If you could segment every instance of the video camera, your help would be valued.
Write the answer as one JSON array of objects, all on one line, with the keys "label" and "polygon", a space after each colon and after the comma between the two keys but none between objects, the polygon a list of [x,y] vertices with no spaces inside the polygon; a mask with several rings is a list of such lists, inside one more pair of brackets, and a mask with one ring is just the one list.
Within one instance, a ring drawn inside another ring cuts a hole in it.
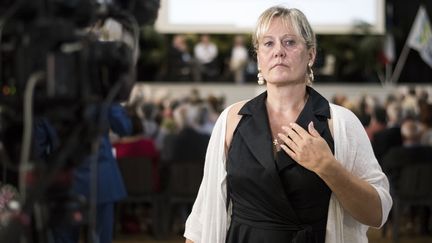
[{"label": "video camera", "polygon": [[[24,103],[26,99],[25,92],[29,88],[28,96],[35,114],[47,116],[53,120],[70,122],[83,117],[75,112],[81,112],[83,107],[99,102],[123,101],[127,99],[133,86],[135,78],[135,65],[139,50],[138,46],[139,30],[139,25],[152,25],[156,19],[159,6],[159,0],[1,0],[0,5],[0,141],[7,130],[15,124],[23,122]],[[115,20],[121,24],[125,33],[130,35],[133,43],[122,40],[101,41],[101,36],[97,29],[109,18]]]},{"label": "video camera", "polygon": [[[82,151],[83,147],[88,147],[98,134],[94,132],[99,124],[92,122],[88,116],[89,107],[127,100],[135,80],[135,66],[139,50],[139,26],[153,24],[157,16],[160,0],[0,0],[0,168],[6,162],[18,168],[17,164],[31,159],[20,147],[30,147],[29,141],[24,141],[27,121],[26,115],[32,117],[41,117],[49,119],[58,131],[62,140],[61,150],[50,159],[49,164],[35,165],[42,167],[40,175],[51,174],[61,171],[67,165],[71,167],[70,161],[78,161],[82,158],[70,158],[77,155],[76,151],[80,151],[83,158],[88,151]],[[127,39],[105,39],[99,28],[110,18],[120,23]],[[34,188],[33,196],[24,202],[28,207],[47,191],[49,186],[42,182],[40,188]]]},{"label": "video camera", "polygon": [[67,101],[74,102],[81,100],[85,102],[106,98],[111,88],[117,84],[122,87],[114,99],[125,99],[128,95],[133,82],[134,52],[139,44],[134,42],[132,47],[121,41],[100,41],[98,36],[90,30],[108,18],[113,18],[119,21],[136,38],[139,33],[135,33],[137,25],[151,24],[156,16],[159,5],[159,1],[83,0],[10,0],[0,2],[0,41],[1,45],[0,62],[0,100],[9,105],[18,105],[23,97],[25,88],[32,75],[40,71],[44,72],[43,85],[38,84],[38,90],[35,94],[35,104],[56,101],[53,105]]}]

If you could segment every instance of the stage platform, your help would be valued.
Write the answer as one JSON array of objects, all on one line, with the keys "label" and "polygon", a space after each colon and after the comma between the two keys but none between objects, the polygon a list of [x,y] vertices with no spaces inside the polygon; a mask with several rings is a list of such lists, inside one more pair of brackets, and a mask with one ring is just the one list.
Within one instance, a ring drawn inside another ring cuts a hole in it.
[{"label": "stage platform", "polygon": [[[131,99],[142,97],[153,100],[163,99],[167,97],[180,98],[188,96],[192,89],[197,89],[202,97],[207,97],[208,95],[221,96],[225,96],[227,106],[228,105],[243,100],[252,98],[261,92],[265,90],[265,86],[260,86],[248,83],[239,85],[226,83],[169,83],[147,82],[137,82],[131,95]],[[382,103],[389,93],[405,93],[409,87],[413,86],[417,89],[427,90],[429,94],[429,98],[432,98],[432,85],[420,84],[410,84],[409,86],[404,84],[398,85],[388,85],[384,86],[379,84],[354,84],[332,83],[321,84],[317,83],[312,86],[325,97],[330,100],[337,94],[344,94],[351,101],[356,102],[359,98],[365,94],[377,97]]]}]

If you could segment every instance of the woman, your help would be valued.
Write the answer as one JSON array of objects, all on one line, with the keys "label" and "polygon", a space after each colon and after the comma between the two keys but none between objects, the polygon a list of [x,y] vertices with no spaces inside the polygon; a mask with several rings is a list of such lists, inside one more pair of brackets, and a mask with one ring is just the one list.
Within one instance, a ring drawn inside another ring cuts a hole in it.
[{"label": "woman", "polygon": [[392,203],[388,188],[388,181],[378,164],[365,131],[356,116],[345,108],[331,104],[308,85],[313,81],[312,65],[316,54],[315,36],[305,16],[299,10],[273,6],[260,16],[253,38],[259,71],[259,83],[266,83],[267,91],[251,100],[234,104],[224,111],[217,122],[209,143],[203,180],[191,214],[186,223],[185,237],[187,243],[235,243],[330,242],[367,242],[366,233],[368,226],[379,227],[385,223]]}]

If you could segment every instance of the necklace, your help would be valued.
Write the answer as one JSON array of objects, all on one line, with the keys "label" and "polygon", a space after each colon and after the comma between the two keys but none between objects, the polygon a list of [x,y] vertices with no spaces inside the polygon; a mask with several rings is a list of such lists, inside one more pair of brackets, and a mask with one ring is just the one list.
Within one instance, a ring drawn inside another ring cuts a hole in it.
[{"label": "necklace", "polygon": [[[306,104],[309,97],[308,93],[306,92],[304,97],[303,102],[298,105],[298,109],[294,109],[294,111],[297,110],[298,112],[297,116],[300,114]],[[274,136],[272,143],[274,147],[275,151],[281,150],[280,149],[280,144],[278,139],[277,136]],[[278,122],[275,120],[271,121],[273,120],[269,119],[270,126],[270,130],[273,131],[277,130],[272,126],[278,126]],[[268,104],[269,106],[268,101],[266,102],[267,110],[268,114],[270,118],[272,117],[271,114],[271,109],[269,109]],[[283,123],[279,123],[280,126]],[[297,119],[293,119],[294,121]]]}]

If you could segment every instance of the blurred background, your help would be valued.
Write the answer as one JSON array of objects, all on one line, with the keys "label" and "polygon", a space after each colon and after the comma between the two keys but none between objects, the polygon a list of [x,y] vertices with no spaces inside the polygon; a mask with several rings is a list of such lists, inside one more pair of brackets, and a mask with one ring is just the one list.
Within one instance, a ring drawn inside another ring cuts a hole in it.
[{"label": "blurred background", "polygon": [[[121,173],[128,197],[115,203],[114,243],[146,242],[183,242],[184,223],[190,211],[201,180],[207,144],[214,124],[220,113],[226,106],[238,101],[251,98],[264,90],[257,82],[257,63],[251,41],[251,32],[257,18],[264,9],[282,2],[258,0],[249,1],[183,0],[142,0],[140,8],[124,7],[136,20],[136,25],[128,18],[122,22],[124,33],[133,33],[123,42],[131,41],[133,48],[127,52],[109,47],[100,51],[115,50],[119,52],[96,57],[97,63],[108,59],[116,62],[107,64],[108,70],[128,76],[131,63],[137,63],[133,72],[133,83],[128,82],[130,93],[114,99],[122,104],[132,124],[132,134],[123,138],[111,132],[109,136],[114,157]],[[318,48],[317,59],[313,67],[315,78],[314,87],[332,102],[347,107],[359,117],[367,132],[379,162],[387,174],[391,174],[386,165],[392,160],[406,158],[402,163],[426,162],[432,165],[432,77],[432,32],[431,27],[432,1],[425,0],[301,1],[283,1],[286,6],[299,8],[306,14],[317,34]],[[22,135],[23,118],[17,119],[12,114],[23,115],[22,100],[10,99],[17,91],[8,78],[13,72],[10,63],[20,66],[22,59],[14,57],[15,53],[29,50],[11,45],[14,36],[4,23],[11,18],[9,8],[1,12],[0,32],[1,68],[0,147],[2,164],[0,184],[0,228],[10,227],[10,212],[21,211],[10,203],[22,197],[19,182],[21,167],[6,162],[12,160],[23,161],[22,157],[10,154],[19,154],[22,144],[17,142],[12,145],[11,138]],[[432,197],[429,189],[413,201],[400,198],[400,207],[394,209],[389,221],[382,229],[369,230],[370,242],[432,242],[431,206]],[[62,121],[62,130],[78,122],[65,114],[77,96],[74,92],[70,100],[63,100],[55,107],[55,118]],[[65,85],[64,93],[58,90],[54,99],[43,97],[37,107],[46,115],[44,107],[60,101],[59,96],[70,95],[71,85]],[[103,91],[104,84],[92,84],[89,91],[97,94],[96,99],[111,95],[109,91]],[[404,149],[415,146],[425,147],[425,152],[417,156],[394,156],[398,153],[414,153]],[[115,19],[125,13],[112,8],[102,19],[106,24],[108,16]],[[59,70],[66,83],[68,76],[74,75],[75,69]],[[422,176],[418,183],[422,185],[430,185],[431,173]],[[75,39],[60,31],[68,26],[53,29],[64,39]],[[124,55],[138,58],[130,63],[122,62]],[[72,65],[71,59],[65,58],[59,65]],[[17,13],[31,16],[30,9]],[[100,35],[107,28],[112,32],[113,26],[99,29]],[[421,176],[409,176],[404,179],[410,181]],[[36,227],[24,224],[16,229]],[[87,110],[88,102],[77,110]],[[155,21],[142,20],[154,15]],[[76,218],[69,218],[73,223],[82,222]],[[105,6],[123,7],[120,3]],[[6,1],[3,6],[15,6]],[[28,209],[30,218],[34,208]],[[391,181],[392,185],[404,182]],[[393,136],[386,135],[390,130]],[[86,118],[83,111],[80,116]]]},{"label": "blurred background", "polygon": [[[149,106],[153,106],[153,113],[144,117],[154,116],[162,132],[170,130],[169,134],[177,134],[177,141],[192,147],[201,154],[193,160],[203,161],[205,147],[198,146],[200,138],[190,135],[188,141],[181,138],[184,134],[181,127],[189,122],[175,122],[176,114],[184,113],[185,119],[190,121],[190,115],[201,109],[201,114],[194,118],[198,122],[194,132],[198,132],[213,123],[222,108],[237,101],[251,98],[264,89],[256,84],[256,61],[250,35],[254,22],[262,9],[281,2],[263,1],[186,1],[162,0],[156,25],[141,27],[141,53],[137,69],[138,81],[131,97],[131,104],[143,103],[143,110],[148,112]],[[432,62],[427,63],[415,49],[411,49],[405,57],[405,63],[399,71],[399,77],[392,76],[405,45],[420,6],[424,6],[429,16],[432,12],[432,2],[416,0],[410,3],[400,0],[381,1],[289,1],[288,5],[293,5],[305,12],[316,31],[318,42],[318,53],[314,71],[316,77],[314,87],[324,94],[328,99],[352,109],[359,116],[372,139],[377,131],[392,126],[388,120],[385,109],[396,106],[397,114],[396,124],[400,125],[406,117],[413,115],[426,135],[431,112]],[[403,220],[400,226],[401,242],[432,242],[429,207],[414,210],[404,209]],[[190,196],[186,208],[180,203],[172,203],[175,214],[168,219],[170,225],[168,231],[181,234],[186,213],[194,199]],[[202,61],[196,49],[204,34],[218,51],[211,60]],[[385,230],[370,230],[370,242],[393,242],[391,221]],[[171,181],[197,188],[199,181],[190,182],[188,178],[200,175],[187,168],[187,172],[180,172],[181,176],[171,174]],[[169,159],[169,153],[179,147],[185,152],[184,146],[167,146],[169,139],[164,139],[166,144],[157,146],[163,162],[179,158],[175,151]],[[402,146],[402,139],[378,153],[381,158],[393,147]],[[166,189],[174,199],[179,196],[172,189],[168,181]],[[183,238],[172,236],[171,242],[181,242]],[[171,172],[180,170],[171,166]],[[161,141],[157,135],[154,141]],[[166,174],[161,173],[162,181]],[[151,238],[143,237],[150,242]]]},{"label": "blurred background", "polygon": [[[141,27],[141,47],[143,51],[138,64],[138,80],[151,82],[170,81],[202,81],[225,82],[232,83],[235,79],[230,69],[230,61],[232,50],[237,35],[243,36],[243,44],[248,52],[248,62],[254,62],[253,50],[250,39],[250,34],[261,9],[280,3],[276,1],[255,1],[251,2],[237,1],[232,2],[202,1],[188,1],[180,3],[172,0],[162,0],[158,19],[155,25]],[[415,1],[409,4],[404,1],[396,0],[381,1],[375,0],[362,2],[354,1],[334,1],[327,3],[321,3],[298,1],[289,1],[288,5],[301,9],[308,17],[317,34],[318,40],[318,59],[314,67],[317,74],[324,76],[317,79],[321,83],[327,82],[379,84],[386,80],[385,70],[386,64],[390,63],[393,69],[404,46],[421,3],[430,12],[430,1]],[[192,59],[196,59],[194,48],[199,41],[202,34],[209,34],[211,40],[219,50],[214,58],[214,74],[209,77],[194,76],[193,69],[188,74],[185,69],[181,75],[170,74],[171,66],[169,55],[172,48],[181,48],[190,54]],[[416,51],[409,53],[407,61],[397,82],[405,84],[416,83],[429,83],[431,74],[430,67],[422,60]],[[245,70],[245,82],[255,82],[254,67],[250,67]],[[174,41],[177,34],[183,35],[183,39]]]}]

